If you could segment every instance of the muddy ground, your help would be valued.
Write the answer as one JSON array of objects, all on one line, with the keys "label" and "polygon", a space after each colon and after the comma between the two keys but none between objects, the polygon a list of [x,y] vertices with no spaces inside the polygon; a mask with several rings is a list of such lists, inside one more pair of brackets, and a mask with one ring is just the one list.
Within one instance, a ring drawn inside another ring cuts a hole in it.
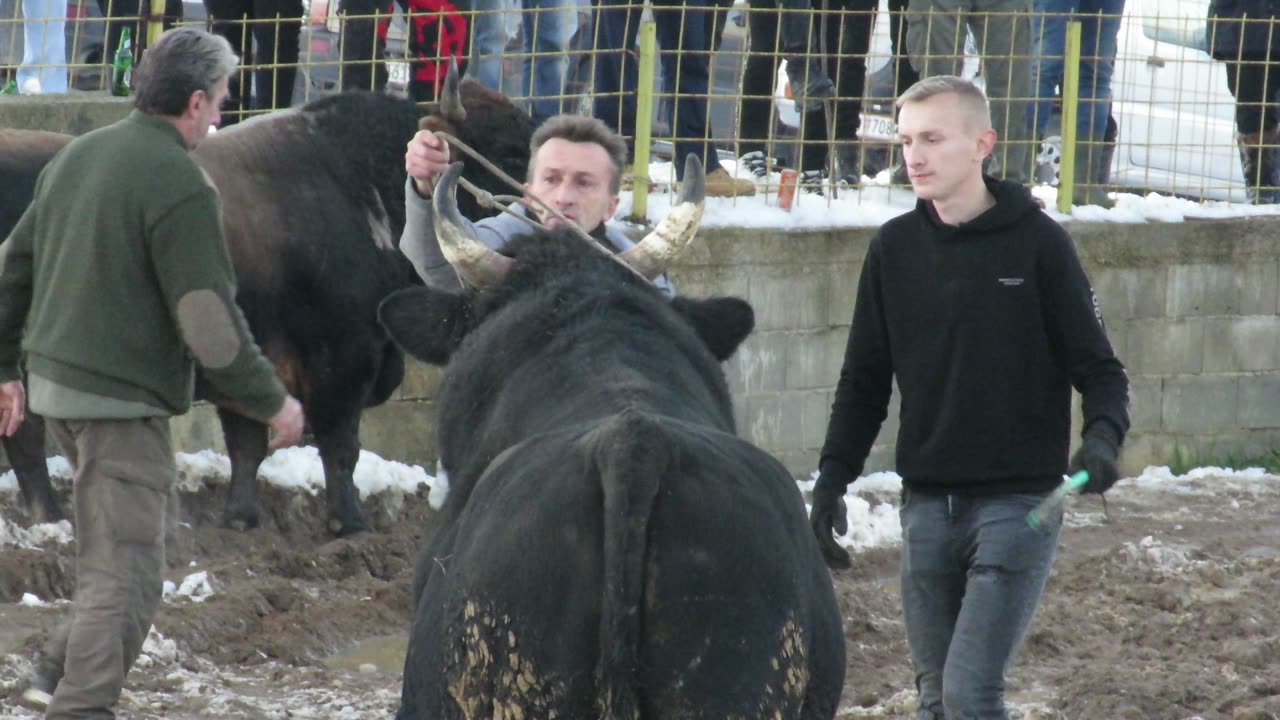
[{"label": "muddy ground", "polygon": [[[1212,477],[1160,487],[1122,484],[1110,494],[1106,514],[1097,500],[1073,499],[1046,599],[1010,679],[1009,698],[1014,717],[1083,720],[1257,720],[1280,717],[1280,479],[1230,480]],[[220,478],[189,478],[179,496],[180,511],[171,530],[169,579],[179,586],[188,575],[206,571],[212,593],[202,603],[176,592],[163,606],[143,657],[130,675],[120,709],[122,718],[389,718],[396,709],[409,611],[407,600],[417,539],[431,513],[425,495],[385,492],[364,501],[378,531],[354,540],[329,540],[321,526],[322,498],[264,485],[264,526],[244,534],[216,527],[227,486]],[[848,669],[841,716],[908,718],[913,697],[896,586],[897,547],[881,547],[857,553],[854,568],[836,575],[848,646]],[[29,524],[13,493],[0,493],[0,514],[9,524],[9,540],[0,552],[0,718],[38,718],[19,703],[20,681],[33,651],[65,612],[72,587],[73,545],[34,538],[20,530]],[[25,592],[53,602],[47,607],[20,603]],[[872,502],[897,501],[886,492]]]}]

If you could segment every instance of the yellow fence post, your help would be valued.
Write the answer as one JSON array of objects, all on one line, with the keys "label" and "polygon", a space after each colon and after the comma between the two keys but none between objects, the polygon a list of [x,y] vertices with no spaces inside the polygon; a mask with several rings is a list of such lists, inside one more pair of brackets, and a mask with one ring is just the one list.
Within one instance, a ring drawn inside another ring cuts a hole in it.
[{"label": "yellow fence post", "polygon": [[[147,25],[147,46],[149,47],[153,45],[164,31],[163,22],[166,10],[166,0],[151,0],[151,11],[148,18]],[[105,49],[104,53],[114,52],[114,49]]]},{"label": "yellow fence post", "polygon": [[1071,213],[1075,174],[1074,170],[1077,146],[1077,126],[1079,91],[1079,70],[1081,55],[1081,40],[1082,26],[1080,21],[1072,20],[1067,22],[1064,65],[1064,76],[1061,95],[1062,106],[1061,119],[1061,149],[1057,207],[1058,211],[1064,214]]},{"label": "yellow fence post", "polygon": [[639,25],[640,49],[638,63],[637,114],[635,130],[632,190],[633,200],[631,219],[638,222],[647,222],[647,202],[649,187],[649,168],[651,137],[651,126],[654,103],[654,87],[656,56],[656,24],[652,21],[643,21]]}]

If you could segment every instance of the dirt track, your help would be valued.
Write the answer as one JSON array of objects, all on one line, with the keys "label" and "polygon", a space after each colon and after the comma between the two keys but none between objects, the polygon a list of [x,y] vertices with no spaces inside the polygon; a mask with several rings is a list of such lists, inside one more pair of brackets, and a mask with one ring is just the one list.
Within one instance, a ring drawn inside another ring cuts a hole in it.
[{"label": "dirt track", "polygon": [[[1014,717],[1081,720],[1263,720],[1280,714],[1280,478],[1243,482],[1208,478],[1161,489],[1122,484],[1109,495],[1109,521],[1097,500],[1074,500],[1045,602],[1012,675],[1009,697]],[[128,718],[389,718],[395,713],[408,612],[407,598],[417,537],[430,516],[425,489],[419,495],[379,494],[364,501],[378,532],[352,541],[328,541],[320,524],[322,498],[264,486],[264,527],[246,534],[216,528],[226,481],[193,477],[179,495],[181,511],[171,533],[169,578],[178,586],[187,575],[207,571],[213,594],[202,603],[176,595],[163,606],[144,656],[131,674],[120,710]],[[907,718],[913,701],[896,585],[897,548],[879,548],[856,554],[854,569],[836,575],[849,653],[843,716]],[[73,546],[54,542],[28,548],[8,544],[0,554],[0,717],[37,718],[18,703],[19,678],[32,651],[68,608],[65,603],[42,608],[18,604],[24,592],[49,600],[70,594]],[[13,494],[0,494],[0,515],[11,524],[27,525]]]}]

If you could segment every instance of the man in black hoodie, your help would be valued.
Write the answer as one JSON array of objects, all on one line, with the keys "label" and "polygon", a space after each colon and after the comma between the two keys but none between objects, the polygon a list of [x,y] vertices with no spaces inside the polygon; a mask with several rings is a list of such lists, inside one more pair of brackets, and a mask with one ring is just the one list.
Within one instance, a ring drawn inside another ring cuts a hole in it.
[{"label": "man in black hoodie", "polygon": [[[896,446],[896,469],[903,478],[901,585],[906,628],[919,697],[916,719],[1004,718],[1004,674],[1031,621],[1052,564],[1062,513],[1038,530],[1027,525],[1026,514],[1062,481],[1064,471],[1088,470],[1085,492],[1102,493],[1118,480],[1117,453],[1128,426],[1126,375],[1107,338],[1097,301],[1067,233],[1043,212],[1023,186],[982,176],[981,165],[996,143],[985,96],[971,82],[952,76],[934,76],[915,84],[900,97],[898,132],[912,185],[919,199],[915,209],[885,224],[871,243],[863,266],[846,354],[836,391],[813,500],[811,524],[830,566],[848,567],[851,560],[832,535],[847,532],[845,490],[857,477],[886,415],[894,377],[901,392],[900,428]],[[1068,463],[1072,386],[1083,394],[1083,444]]]}]

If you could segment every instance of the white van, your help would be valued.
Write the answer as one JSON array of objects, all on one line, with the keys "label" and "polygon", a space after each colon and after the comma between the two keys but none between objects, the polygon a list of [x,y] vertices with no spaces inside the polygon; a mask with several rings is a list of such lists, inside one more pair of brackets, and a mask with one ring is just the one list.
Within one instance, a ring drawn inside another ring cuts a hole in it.
[{"label": "white van", "polygon": [[[1110,183],[1135,192],[1151,191],[1203,199],[1246,201],[1244,181],[1235,144],[1234,101],[1227,87],[1225,66],[1207,55],[1205,33],[1209,0],[1128,0],[1120,28],[1116,64],[1112,79],[1113,115],[1119,125]],[[891,102],[880,95],[892,95],[891,77],[887,67],[891,57],[886,0],[881,1],[868,58],[867,100],[861,121],[860,138],[873,144],[895,142]],[[1042,142],[1037,176],[1056,185],[1061,138],[1053,134]],[[798,125],[798,116],[786,88],[786,75],[779,70],[776,97],[779,124],[793,131]],[[972,37],[967,44],[966,76],[976,76],[980,70]]]}]

